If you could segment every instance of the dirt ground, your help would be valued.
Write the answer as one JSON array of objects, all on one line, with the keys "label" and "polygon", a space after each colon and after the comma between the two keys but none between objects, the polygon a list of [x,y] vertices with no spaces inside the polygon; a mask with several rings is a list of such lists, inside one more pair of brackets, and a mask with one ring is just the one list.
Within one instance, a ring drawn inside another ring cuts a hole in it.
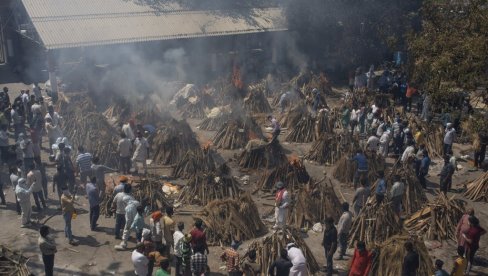
[{"label": "dirt ground", "polygon": [[[13,191],[9,185],[4,184],[4,191],[9,205],[0,207],[0,222],[2,226],[0,233],[0,243],[22,252],[29,259],[28,266],[35,275],[44,275],[43,266],[40,253],[37,244],[39,223],[45,223],[51,227],[58,247],[58,252],[55,259],[55,275],[134,275],[133,268],[130,258],[131,250],[125,251],[115,251],[113,246],[120,242],[114,239],[113,232],[115,220],[111,218],[99,217],[99,231],[95,232],[90,231],[88,219],[88,204],[86,196],[82,194],[78,196],[76,207],[79,212],[78,217],[72,222],[73,234],[80,244],[76,246],[70,246],[64,236],[64,222],[60,213],[57,209],[58,205],[57,196],[52,191],[51,181],[54,168],[47,159],[47,151],[42,152],[43,161],[48,164],[47,170],[49,182],[49,192],[48,209],[41,213],[33,212],[34,221],[39,222],[30,228],[20,228],[20,218],[15,211],[15,204]],[[435,242],[426,242],[433,261],[437,258],[444,260],[446,270],[450,271],[456,250],[455,241],[441,243]],[[253,184],[259,175],[259,171],[239,171],[234,158],[239,151],[218,150],[220,154],[228,161],[234,175],[239,178],[245,175],[250,175],[250,182],[244,188],[250,190],[254,188]],[[488,235],[484,235],[481,240],[481,247],[478,253],[478,261],[473,268],[473,275],[488,275]],[[310,247],[320,265],[325,264],[324,252],[320,244],[323,234],[310,231],[304,235],[305,240]],[[469,171],[472,165],[465,162],[460,162],[462,169],[455,173],[454,180],[454,188],[459,188],[465,183],[476,178],[481,172]],[[433,165],[429,173],[428,197],[432,199],[438,192],[438,184],[441,160],[433,160]],[[209,264],[213,275],[226,274],[219,257],[222,251],[219,247],[210,247]],[[185,231],[189,231],[192,221],[191,216],[186,212],[197,210],[202,207],[194,206],[182,206],[176,209],[175,220],[185,222],[186,227]],[[467,205],[474,207],[483,227],[487,229],[488,208],[486,203],[468,201]],[[326,174],[330,174],[332,168],[321,166],[305,161],[306,169],[314,179],[320,179]],[[339,183],[332,178],[332,182],[340,199],[342,194],[347,201],[351,203],[354,192],[351,186]],[[288,154],[294,154],[299,157],[304,155],[308,151],[310,144],[292,144],[282,143]],[[262,198],[263,194],[255,194],[254,199],[258,205],[261,217],[271,214],[273,208],[263,204],[270,203],[270,199]],[[202,131],[197,128],[199,120],[188,120],[201,142],[205,143],[213,137],[214,132]],[[344,261],[335,261],[334,266],[337,271],[337,275],[344,275],[348,265],[348,259]],[[469,145],[461,145],[455,144],[454,153],[459,156],[459,151],[469,149]],[[3,183],[9,183],[6,173],[7,168],[2,168],[2,177]],[[245,241],[238,251],[244,253],[250,241]],[[160,174],[170,174],[170,168],[157,169]],[[11,86],[11,97],[13,98],[19,86]],[[449,195],[463,198],[461,194],[449,193]],[[129,247],[133,247],[135,243],[133,239],[129,242]],[[394,163],[390,157],[387,161],[390,166]],[[282,140],[286,133],[286,129],[280,137]],[[272,223],[264,221],[271,229]],[[348,250],[349,256],[353,250]],[[48,142],[44,140],[44,147]]]}]

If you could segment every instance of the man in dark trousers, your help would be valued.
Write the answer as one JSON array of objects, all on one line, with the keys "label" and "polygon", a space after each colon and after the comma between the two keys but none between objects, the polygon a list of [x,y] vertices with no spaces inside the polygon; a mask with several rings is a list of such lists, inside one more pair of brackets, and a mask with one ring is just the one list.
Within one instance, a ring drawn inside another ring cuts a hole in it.
[{"label": "man in dark trousers", "polygon": [[40,235],[38,239],[38,244],[41,252],[45,270],[45,276],[53,276],[54,262],[55,254],[57,251],[56,246],[53,239],[49,235],[49,227],[45,225],[41,225],[40,230],[39,229]]},{"label": "man in dark trousers", "polygon": [[334,220],[332,217],[328,217],[325,221],[325,229],[322,244],[325,250],[326,263],[327,265],[326,271],[326,275],[328,276],[332,275],[333,271],[333,256],[335,252],[337,249],[337,245],[338,235],[336,227],[334,225]]},{"label": "man in dark trousers", "polygon": [[[280,258],[273,262],[269,269],[268,274],[271,276],[288,276],[290,271],[290,268],[293,266],[291,262],[288,258],[288,254],[287,250],[283,248],[280,252]],[[276,268],[276,272],[275,274],[275,270]]]},{"label": "man in dark trousers", "polygon": [[444,159],[444,164],[442,169],[440,173],[440,191],[446,194],[450,188],[452,181],[452,176],[454,173],[455,169],[451,163],[449,162],[450,160],[449,156],[445,156]]},{"label": "man in dark trousers", "polygon": [[413,243],[409,241],[407,241],[404,245],[405,251],[406,249],[406,254],[403,260],[402,271],[402,276],[416,276],[420,264],[419,255],[415,250],[414,252]]}]

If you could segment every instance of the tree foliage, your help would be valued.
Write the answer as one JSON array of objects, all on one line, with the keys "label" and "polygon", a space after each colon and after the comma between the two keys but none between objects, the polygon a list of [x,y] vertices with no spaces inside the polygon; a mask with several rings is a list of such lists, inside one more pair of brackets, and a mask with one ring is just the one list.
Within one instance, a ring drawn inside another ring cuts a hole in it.
[{"label": "tree foliage", "polygon": [[440,0],[426,0],[421,8],[422,24],[422,30],[418,33],[408,35],[411,77],[416,84],[434,94],[443,93],[454,88],[474,89],[481,84],[487,84],[488,68],[488,9],[487,0],[468,0],[464,1]]}]

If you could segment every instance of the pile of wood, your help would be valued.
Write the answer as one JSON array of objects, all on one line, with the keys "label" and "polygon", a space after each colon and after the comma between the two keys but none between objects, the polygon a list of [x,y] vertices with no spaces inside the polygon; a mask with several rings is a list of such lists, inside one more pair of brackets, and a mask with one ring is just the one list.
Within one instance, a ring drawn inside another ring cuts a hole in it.
[{"label": "pile of wood", "polygon": [[213,108],[203,121],[202,121],[198,127],[199,129],[209,131],[214,131],[220,129],[225,124],[226,124],[231,117],[232,115],[230,110],[230,104],[229,106],[221,107],[217,107]]},{"label": "pile of wood", "polygon": [[339,141],[337,140],[337,136],[328,134],[323,132],[318,139],[313,142],[309,151],[304,158],[310,161],[314,161],[320,164],[324,164],[329,165],[335,164],[344,154],[341,149],[339,145]]},{"label": "pile of wood", "polygon": [[249,250],[255,250],[257,254],[257,261],[261,266],[261,271],[268,273],[267,272],[274,261],[280,258],[280,253],[281,249],[286,249],[287,244],[293,243],[302,251],[307,262],[307,267],[309,275],[314,275],[320,271],[320,266],[317,262],[314,255],[303,239],[299,230],[291,228],[288,228],[282,232],[278,231],[259,240],[254,242],[249,246]]},{"label": "pile of wood", "polygon": [[318,222],[323,222],[328,217],[333,217],[335,222],[337,223],[342,212],[341,204],[332,186],[327,184],[325,181],[320,181],[311,185],[306,185],[304,188],[300,189],[293,199],[288,218],[287,224],[299,228],[304,228],[308,229]]},{"label": "pile of wood", "polygon": [[151,138],[150,144],[152,147],[153,159],[155,163],[164,165],[175,164],[179,162],[189,150],[196,150],[200,149],[200,145],[195,136],[195,135],[186,121],[178,121],[172,118],[164,121],[166,122]]},{"label": "pile of wood", "polygon": [[245,194],[235,199],[227,199],[215,200],[208,203],[199,214],[197,214],[193,217],[199,218],[203,221],[206,227],[205,231],[206,233],[207,242],[212,245],[221,245],[223,244],[230,245],[233,240],[243,241],[259,237],[267,233],[267,229],[261,220],[258,214],[258,209],[256,205],[249,194]]},{"label": "pile of wood", "polygon": [[159,108],[156,105],[149,95],[141,99],[132,99],[129,101],[122,97],[112,96],[111,103],[102,114],[114,125],[116,125],[128,123],[129,120],[133,119],[142,125],[149,124],[155,126],[159,126],[164,118],[170,118],[169,114],[164,112]]},{"label": "pile of wood", "polygon": [[432,275],[434,270],[433,267],[433,262],[425,245],[421,239],[403,234],[404,235],[396,235],[391,237],[380,245],[376,246],[377,255],[373,260],[372,267],[369,275],[381,276],[402,275],[402,270],[403,260],[406,254],[406,250],[404,248],[405,243],[408,241],[412,242],[414,250],[419,254],[420,260],[419,262],[420,266],[417,275]]},{"label": "pile of wood", "polygon": [[304,114],[308,113],[308,110],[305,104],[301,103],[290,110],[284,114],[281,118],[279,122],[282,128],[294,128],[298,123],[300,121]]},{"label": "pile of wood", "polygon": [[228,149],[237,149],[246,146],[249,140],[253,139],[262,138],[263,136],[261,129],[254,121],[254,120],[248,117],[244,117],[246,118],[232,119],[230,120],[219,129],[213,139],[213,143],[217,148]]},{"label": "pile of wood", "polygon": [[293,159],[288,162],[274,168],[265,171],[256,185],[256,191],[261,190],[269,192],[275,190],[275,184],[280,181],[284,183],[288,190],[291,191],[300,190],[305,184],[309,182],[310,177],[305,167],[302,162],[298,159]]},{"label": "pile of wood", "polygon": [[464,194],[465,197],[471,200],[476,201],[481,201],[488,202],[488,172],[487,172],[479,176],[478,178],[467,185],[467,189]]},{"label": "pile of wood", "polygon": [[308,113],[302,115],[299,121],[293,127],[292,131],[289,132],[285,139],[288,142],[303,143],[307,143],[312,142],[315,138],[315,119]]},{"label": "pile of wood", "polygon": [[349,237],[350,247],[352,247],[356,241],[364,241],[368,244],[374,244],[383,242],[392,236],[402,232],[402,227],[398,220],[389,203],[382,203],[381,205],[371,204],[364,206],[359,215],[354,218]]},{"label": "pile of wood", "polygon": [[432,202],[428,203],[426,207],[413,214],[404,224],[405,228],[410,232],[423,237],[428,240],[439,240],[439,241],[451,239],[456,241],[456,231],[457,223],[465,212],[465,202],[453,197],[449,198],[442,193]]},{"label": "pile of wood", "polygon": [[201,94],[203,95],[187,98],[187,102],[180,107],[180,111],[183,118],[199,118],[197,119],[205,118],[207,113],[209,109],[214,107],[214,103],[211,97],[206,93]]},{"label": "pile of wood", "polygon": [[[110,167],[118,167],[117,144],[120,136],[116,129],[112,126],[102,114],[95,112],[91,112],[82,114],[77,112],[67,114],[64,118],[64,134],[69,140],[73,147],[83,146],[85,150],[100,158],[100,163]],[[75,150],[71,153],[76,154]]]},{"label": "pile of wood", "polygon": [[288,160],[281,145],[277,139],[269,143],[259,140],[250,140],[246,146],[244,151],[238,156],[238,163],[241,168],[249,168],[253,169],[262,168],[270,168],[278,166],[288,162]]},{"label": "pile of wood", "polygon": [[213,171],[215,171],[220,174],[227,174],[230,169],[225,163],[222,157],[219,156],[217,152],[207,146],[202,149],[194,150],[189,150],[181,160],[177,163],[173,169],[172,176],[175,178],[190,178],[195,175],[199,173],[207,173]]},{"label": "pile of wood", "polygon": [[23,276],[28,276],[32,275],[29,270],[27,266],[27,262],[29,259],[25,257],[21,254],[3,245],[0,245],[1,250],[0,255],[0,275]]},{"label": "pile of wood", "polygon": [[178,201],[185,204],[190,204],[205,205],[214,200],[230,198],[237,198],[242,193],[242,189],[235,179],[227,175],[220,175],[213,172],[208,173],[201,173],[193,176],[182,189]]},{"label": "pile of wood", "polygon": [[329,115],[329,112],[324,109],[322,109],[318,111],[316,119],[316,123],[315,128],[316,138],[320,137],[322,133],[333,133],[334,127],[334,122]]},{"label": "pile of wood", "polygon": [[250,90],[248,96],[244,100],[244,108],[247,112],[251,114],[256,113],[271,113],[272,111],[271,107],[267,99],[262,91],[257,89],[252,89],[252,85],[249,89]]}]

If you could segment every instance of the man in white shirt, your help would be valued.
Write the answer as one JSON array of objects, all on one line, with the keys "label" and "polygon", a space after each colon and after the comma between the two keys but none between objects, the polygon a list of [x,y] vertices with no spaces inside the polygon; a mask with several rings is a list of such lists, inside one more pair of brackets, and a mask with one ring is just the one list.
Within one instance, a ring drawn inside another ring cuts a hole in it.
[{"label": "man in white shirt", "polygon": [[139,243],[136,245],[136,249],[132,252],[131,259],[133,263],[134,267],[135,275],[142,276],[146,276],[148,273],[148,267],[149,261],[147,257],[143,254],[144,252],[144,245],[143,243]]},{"label": "man in white shirt", "polygon": [[337,227],[339,244],[340,246],[340,251],[339,255],[338,260],[342,260],[344,255],[346,254],[349,232],[351,228],[352,224],[352,215],[350,211],[349,210],[349,204],[345,201],[342,206],[343,212],[343,213],[340,218]]},{"label": "man in white shirt", "polygon": [[131,119],[129,122],[129,123],[123,125],[122,127],[122,131],[126,136],[128,139],[132,141],[133,140],[136,138],[134,134],[135,127],[135,123],[134,120]]},{"label": "man in white shirt", "polygon": [[404,185],[399,175],[394,175],[393,179],[394,183],[392,187],[390,192],[392,204],[393,211],[398,215],[396,216],[400,216],[401,211],[401,207],[404,191]]},{"label": "man in white shirt", "polygon": [[141,132],[137,132],[137,137],[134,142],[135,150],[132,159],[133,166],[135,167],[135,172],[137,175],[138,171],[139,163],[143,163],[142,164],[144,170],[144,174],[147,174],[147,163],[146,161],[149,155],[149,145],[147,140],[143,136]]},{"label": "man in white shirt", "polygon": [[121,138],[118,143],[118,147],[117,149],[119,153],[119,170],[120,172],[125,174],[129,174],[131,166],[131,154],[132,144],[131,140],[127,137],[125,133],[121,133]]},{"label": "man in white shirt", "polygon": [[287,246],[288,252],[288,257],[290,261],[291,261],[293,266],[291,267],[289,275],[292,276],[304,276],[308,275],[307,267],[306,264],[306,260],[302,251],[293,243],[289,243]]},{"label": "man in white shirt", "polygon": [[282,229],[286,227],[287,208],[288,208],[290,201],[289,196],[287,190],[286,190],[283,182],[278,182],[276,185],[277,191],[275,197],[275,224],[272,229]]},{"label": "man in white shirt", "polygon": [[409,158],[415,156],[415,148],[413,144],[413,142],[409,142],[409,144],[405,150],[404,151],[401,158],[401,162],[404,164],[406,164]]},{"label": "man in white shirt", "polygon": [[174,250],[174,254],[176,258],[176,263],[175,270],[176,274],[174,275],[183,275],[183,271],[181,270],[183,262],[182,255],[182,244],[184,241],[184,236],[183,232],[184,228],[184,223],[180,221],[177,226],[178,230],[174,232],[173,236],[174,246],[173,245]]},{"label": "man in white shirt", "polygon": [[61,127],[61,123],[62,118],[58,113],[54,111],[54,107],[51,105],[49,105],[48,108],[48,113],[46,114],[44,119],[46,120],[49,118],[51,118],[53,126],[57,126]]},{"label": "man in white shirt", "polygon": [[389,149],[389,145],[391,137],[390,134],[392,133],[388,130],[384,132],[383,133],[380,138],[379,142],[380,144],[378,153],[385,158],[388,156]]},{"label": "man in white shirt", "polygon": [[374,131],[372,131],[371,136],[368,138],[367,143],[367,148],[369,151],[370,152],[376,154],[377,151],[379,146],[380,141],[378,137],[375,134],[374,136]]},{"label": "man in white shirt", "polygon": [[456,130],[453,127],[452,123],[447,123],[446,126],[445,134],[443,142],[444,144],[443,150],[444,150],[443,154],[447,156],[452,149],[452,145],[454,142],[456,134]]}]

